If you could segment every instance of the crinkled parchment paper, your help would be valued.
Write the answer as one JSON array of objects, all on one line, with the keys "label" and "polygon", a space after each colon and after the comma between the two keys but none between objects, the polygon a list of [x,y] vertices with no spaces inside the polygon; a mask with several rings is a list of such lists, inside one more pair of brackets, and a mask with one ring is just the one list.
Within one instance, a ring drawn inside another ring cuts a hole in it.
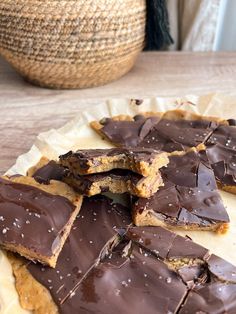
[{"label": "crinkled parchment paper", "polygon": [[[180,98],[160,98],[146,99],[142,104],[138,106],[132,103],[127,99],[122,99],[112,100],[90,107],[87,111],[79,112],[77,116],[63,127],[57,130],[53,129],[45,133],[39,134],[35,143],[29,152],[21,156],[17,159],[16,163],[8,172],[8,174],[25,174],[28,168],[35,164],[43,155],[53,159],[57,159],[58,155],[65,153],[69,150],[75,150],[81,148],[102,148],[111,147],[111,145],[99,137],[89,126],[90,121],[121,114],[127,114],[134,115],[146,111],[164,111],[179,108],[206,115],[218,116],[222,118],[236,118],[236,99],[228,96],[216,94],[210,94],[212,95],[198,96],[191,95]],[[221,192],[224,203],[226,205],[231,221],[231,226],[229,232],[225,235],[217,235],[212,232],[183,231],[178,233],[184,235],[188,235],[196,242],[203,245],[216,254],[226,259],[236,265],[236,196],[225,192]],[[28,313],[27,311],[23,311],[20,307],[16,291],[14,285],[14,279],[12,275],[11,267],[4,253],[0,251],[0,314]]]}]

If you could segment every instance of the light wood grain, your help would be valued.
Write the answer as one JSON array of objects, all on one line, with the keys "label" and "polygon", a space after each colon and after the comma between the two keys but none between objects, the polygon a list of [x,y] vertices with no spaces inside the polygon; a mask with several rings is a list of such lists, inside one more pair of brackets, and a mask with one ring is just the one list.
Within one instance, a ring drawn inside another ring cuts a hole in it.
[{"label": "light wood grain", "polygon": [[218,92],[236,94],[236,53],[199,53],[177,52],[150,52],[141,54],[135,66],[131,72],[119,80],[103,87],[73,91],[63,91],[44,89],[33,86],[23,81],[21,77],[17,75],[11,67],[2,60],[0,60],[0,162],[0,173],[6,171],[14,162],[17,156],[27,151],[33,143],[37,134],[48,129],[60,127],[76,114],[79,108],[92,110],[93,105],[108,98],[116,97],[139,98],[157,96],[179,96],[187,94],[200,94],[212,92]]}]

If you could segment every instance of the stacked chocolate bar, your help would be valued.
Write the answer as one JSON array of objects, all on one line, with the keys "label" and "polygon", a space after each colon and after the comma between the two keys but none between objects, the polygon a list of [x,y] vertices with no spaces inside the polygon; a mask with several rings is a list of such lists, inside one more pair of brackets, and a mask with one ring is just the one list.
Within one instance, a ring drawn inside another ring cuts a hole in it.
[{"label": "stacked chocolate bar", "polygon": [[64,177],[64,181],[78,192],[84,195],[90,196],[107,191],[120,194],[128,192],[132,195],[132,211],[133,221],[138,227],[147,225],[196,230],[210,230],[225,233],[228,228],[229,218],[218,192],[214,174],[206,155],[205,146],[201,145],[183,152],[165,153],[148,148],[142,149],[132,148],[122,148],[91,150],[81,150],[74,153],[70,152],[60,157],[61,165],[68,169],[68,174]]},{"label": "stacked chocolate bar", "polygon": [[151,197],[163,184],[162,178],[160,173],[160,169],[168,164],[168,158],[167,153],[156,151],[152,149],[140,149],[114,148],[112,149],[80,150],[74,153],[70,152],[60,157],[61,165],[69,169],[69,173],[65,180],[68,184],[72,186],[80,193],[84,195],[91,196],[105,192],[109,192],[121,194],[128,192],[132,195],[143,197]]},{"label": "stacked chocolate bar", "polygon": [[[27,176],[1,177],[0,182],[0,245],[7,250],[11,262],[22,307],[37,314],[76,313],[158,313],[162,314],[179,313],[236,313],[236,267],[186,237],[182,237],[173,232],[177,229],[211,231],[223,234],[229,229],[229,219],[216,185],[235,193],[236,128],[233,120],[226,121],[214,118],[203,117],[180,111],[171,111],[163,114],[151,113],[133,117],[123,116],[92,123],[93,128],[120,148],[111,149],[81,150],[63,155],[58,162],[42,158],[38,164],[28,170]],[[104,192],[129,195],[130,204],[122,205],[105,196]]]}]

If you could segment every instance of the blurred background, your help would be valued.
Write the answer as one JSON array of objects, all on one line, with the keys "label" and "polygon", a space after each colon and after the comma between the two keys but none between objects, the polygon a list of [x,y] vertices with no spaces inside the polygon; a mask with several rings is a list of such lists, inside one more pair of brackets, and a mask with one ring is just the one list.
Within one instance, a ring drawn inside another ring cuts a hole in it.
[{"label": "blurred background", "polygon": [[224,51],[231,50],[236,50],[236,29],[235,24],[236,2],[235,0],[167,0],[166,4],[169,16],[170,32],[174,42],[168,49],[171,50],[207,51],[216,51],[220,50]]},{"label": "blurred background", "polygon": [[[160,56],[159,51],[166,53],[174,58],[178,55],[185,55],[180,51],[186,51],[192,55],[187,58],[194,58],[193,52],[203,53],[207,52],[212,53],[219,51],[236,51],[236,31],[235,22],[236,0],[79,0],[55,1],[51,0],[39,1],[35,0],[29,1],[0,0],[0,55],[27,81],[42,87],[58,89],[81,89],[104,85],[118,79],[130,71],[135,64],[138,69],[136,61],[139,58],[149,58],[147,53],[140,54],[143,50],[157,52],[152,56],[153,62],[158,63]],[[152,70],[147,60],[144,61],[146,69]],[[0,59],[0,74],[2,70],[4,61]],[[160,70],[161,64],[156,65]]]},{"label": "blurred background", "polygon": [[236,49],[236,27],[234,27],[236,4],[236,0],[147,0],[148,12],[148,16],[147,22],[149,25],[147,34],[148,38],[146,50],[174,50],[197,51],[227,51]]}]

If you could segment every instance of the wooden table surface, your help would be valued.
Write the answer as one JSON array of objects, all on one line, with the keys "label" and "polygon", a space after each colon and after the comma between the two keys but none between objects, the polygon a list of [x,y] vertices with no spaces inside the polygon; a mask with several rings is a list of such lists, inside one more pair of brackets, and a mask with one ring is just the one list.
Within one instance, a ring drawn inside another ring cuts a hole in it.
[{"label": "wooden table surface", "polygon": [[182,96],[188,94],[203,94],[211,92],[218,92],[236,94],[236,52],[216,53],[163,52],[150,52],[141,54],[135,66],[130,73],[119,80],[105,86],[91,89],[67,91],[50,90],[33,86],[23,81],[6,62],[0,59],[0,165],[0,173],[4,173],[14,162],[17,156],[27,151],[32,145],[37,134],[48,129],[60,127],[77,113],[79,108],[88,108],[92,110],[93,105],[108,98],[117,97],[137,98],[159,96]]}]

